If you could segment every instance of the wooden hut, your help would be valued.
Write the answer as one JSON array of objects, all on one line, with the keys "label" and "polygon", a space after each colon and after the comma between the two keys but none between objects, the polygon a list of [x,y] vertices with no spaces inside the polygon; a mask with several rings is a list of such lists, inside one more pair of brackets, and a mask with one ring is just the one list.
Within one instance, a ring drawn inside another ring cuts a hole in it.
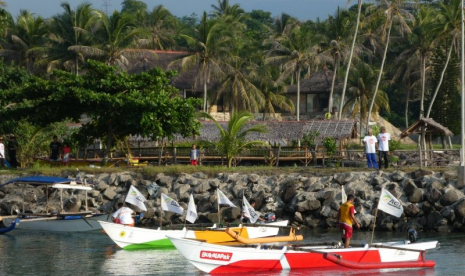
[{"label": "wooden hut", "polygon": [[[333,71],[326,68],[324,68],[319,71],[313,74],[308,78],[301,80],[300,87],[300,114],[317,115],[326,112],[329,102],[329,97],[333,75]],[[289,85],[288,88],[288,93],[289,97],[296,106],[297,104],[297,85]]]},{"label": "wooden hut", "polygon": [[411,125],[399,135],[401,139],[413,134],[425,134],[425,138],[428,137],[430,148],[432,150],[432,138],[433,134],[438,134],[443,136],[450,137],[454,135],[448,128],[443,126],[431,118],[422,118]]}]

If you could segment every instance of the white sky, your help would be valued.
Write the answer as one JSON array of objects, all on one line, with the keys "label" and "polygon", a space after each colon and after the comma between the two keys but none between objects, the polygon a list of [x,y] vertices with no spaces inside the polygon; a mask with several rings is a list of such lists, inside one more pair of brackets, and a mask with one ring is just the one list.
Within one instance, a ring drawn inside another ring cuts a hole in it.
[{"label": "white sky", "polygon": [[[279,15],[283,12],[303,20],[314,20],[319,17],[322,20],[327,18],[329,13],[333,15],[339,5],[342,9],[346,7],[347,0],[230,0],[230,5],[239,4],[245,11],[249,12],[253,10],[262,10],[267,12],[271,12],[273,17]],[[4,0],[7,4],[6,8],[15,18],[21,9],[29,10],[31,12],[44,17],[50,17],[63,11],[60,5],[63,2],[67,2],[74,6],[87,2],[92,3],[94,7],[103,10],[107,7],[109,12],[121,9],[122,0],[34,0]],[[195,12],[199,17],[204,11],[208,12],[212,11],[211,5],[218,5],[218,0],[143,0],[151,10],[155,5],[163,5],[173,14],[180,17],[184,16],[188,16]],[[350,6],[357,4],[357,0],[350,0]],[[363,2],[373,2],[369,0]],[[109,4],[106,7],[105,3]]]}]

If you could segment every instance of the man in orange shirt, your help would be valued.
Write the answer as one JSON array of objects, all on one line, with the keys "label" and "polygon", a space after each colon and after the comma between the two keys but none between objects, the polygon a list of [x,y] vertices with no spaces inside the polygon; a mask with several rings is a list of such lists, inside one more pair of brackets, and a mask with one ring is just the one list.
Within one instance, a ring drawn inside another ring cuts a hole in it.
[{"label": "man in orange shirt", "polygon": [[354,195],[347,195],[347,201],[343,204],[341,206],[338,213],[338,220],[339,226],[342,230],[342,235],[343,233],[342,239],[344,243],[344,247],[347,248],[349,247],[353,232],[353,224],[354,222],[359,229],[361,224],[356,220],[355,215],[355,211],[353,203],[355,198]]}]

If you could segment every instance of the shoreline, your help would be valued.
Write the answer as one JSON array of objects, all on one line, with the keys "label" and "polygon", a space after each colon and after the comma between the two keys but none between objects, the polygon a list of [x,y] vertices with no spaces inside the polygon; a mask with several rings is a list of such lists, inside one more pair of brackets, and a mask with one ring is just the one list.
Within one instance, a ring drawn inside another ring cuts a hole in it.
[{"label": "shoreline", "polygon": [[[346,194],[354,194],[357,217],[364,230],[373,228],[373,219],[381,189],[385,189],[399,199],[405,209],[400,219],[379,211],[376,221],[375,231],[405,231],[411,227],[421,231],[436,231],[440,232],[465,231],[465,187],[457,187],[457,172],[452,170],[439,172],[428,170],[417,170],[410,172],[396,171],[325,171],[305,173],[301,170],[287,173],[282,171],[272,174],[268,172],[254,173],[225,172],[212,175],[202,172],[169,174],[159,173],[152,175],[138,171],[102,172],[79,172],[63,169],[60,176],[84,180],[95,185],[95,189],[89,193],[88,203],[89,209],[104,212],[113,211],[118,202],[122,202],[132,184],[147,198],[146,206],[147,210],[140,225],[144,227],[154,227],[163,224],[183,224],[185,214],[181,216],[170,212],[163,212],[160,220],[160,194],[164,193],[177,201],[185,210],[191,193],[193,194],[197,207],[198,217],[197,223],[218,223],[216,191],[218,187],[237,207],[220,207],[220,213],[224,223],[237,223],[241,214],[242,195],[257,200],[256,209],[262,213],[274,212],[279,220],[289,219],[291,224],[303,227],[329,229],[337,227],[336,217],[341,201],[341,192],[343,186]],[[4,215],[11,214],[22,205],[22,199],[14,189],[2,188],[0,192],[0,212]],[[26,210],[38,213],[45,211],[46,192],[41,188],[35,188],[23,198]],[[85,206],[85,195],[79,192],[69,193],[63,195],[65,212],[78,211]],[[49,208],[59,210],[59,193],[53,190],[49,195]],[[18,176],[12,175],[0,175],[0,185]],[[27,173],[21,172],[22,177]],[[134,206],[134,210],[141,211]]]}]

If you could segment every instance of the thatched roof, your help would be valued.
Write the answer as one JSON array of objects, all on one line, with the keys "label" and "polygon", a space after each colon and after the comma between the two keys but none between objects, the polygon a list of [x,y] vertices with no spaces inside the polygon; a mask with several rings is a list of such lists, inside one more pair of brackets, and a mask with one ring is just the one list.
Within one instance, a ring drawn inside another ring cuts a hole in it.
[{"label": "thatched roof", "polygon": [[[295,140],[302,139],[303,135],[310,131],[319,132],[320,134],[317,140],[321,140],[326,137],[331,137],[337,139],[355,138],[356,132],[354,120],[343,120],[339,121],[335,120],[311,120],[307,121],[267,121],[263,122],[259,121],[249,122],[249,126],[258,124],[262,124],[266,125],[269,131],[268,133],[252,133],[248,136],[248,140],[260,140],[272,143],[286,144]],[[198,140],[211,141],[211,142],[219,140],[219,132],[213,121],[203,121],[199,137],[189,137],[185,138],[181,137],[176,137],[176,141],[183,142]],[[218,122],[225,129],[227,129],[228,122]]]},{"label": "thatched roof", "polygon": [[143,72],[155,67],[158,67],[164,70],[173,70],[178,71],[178,75],[172,80],[172,85],[180,90],[184,89],[199,92],[203,91],[203,86],[197,78],[197,68],[194,66],[188,70],[184,71],[181,70],[180,62],[174,62],[180,60],[190,54],[189,52],[179,51],[169,51],[153,50],[153,55],[145,55],[138,57],[128,57],[129,62],[128,71],[130,73],[138,73]]},{"label": "thatched roof", "polygon": [[[308,78],[301,80],[300,85],[300,89],[301,93],[321,93],[323,92],[328,93],[330,92],[333,73],[330,69],[325,68],[313,74]],[[297,93],[297,85],[289,85],[288,88],[288,93]]]},{"label": "thatched roof", "polygon": [[422,128],[426,128],[423,130],[427,133],[439,133],[445,136],[453,136],[453,134],[448,128],[443,126],[435,121],[431,118],[422,118],[411,125],[399,135],[402,139],[412,134],[417,134],[422,133],[422,129]]}]

